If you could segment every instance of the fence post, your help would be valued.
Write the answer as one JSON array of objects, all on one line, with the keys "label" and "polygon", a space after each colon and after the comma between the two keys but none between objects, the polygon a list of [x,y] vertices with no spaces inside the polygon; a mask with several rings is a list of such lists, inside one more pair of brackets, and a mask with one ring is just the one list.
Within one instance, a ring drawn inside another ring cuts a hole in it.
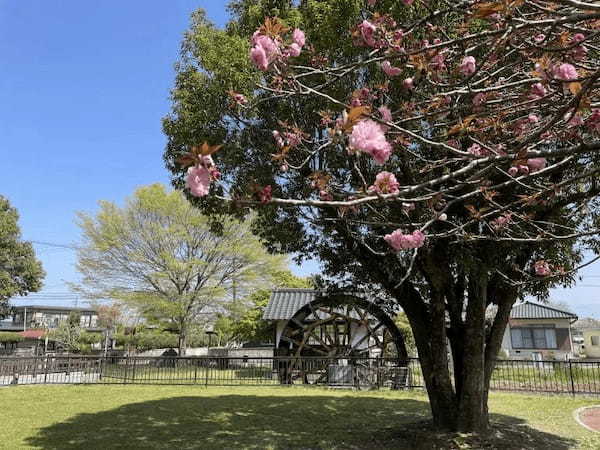
[{"label": "fence post", "polygon": [[123,383],[126,384],[127,384],[129,373],[129,357],[127,354],[125,357],[125,373],[123,379]]},{"label": "fence post", "polygon": [[103,379],[103,372],[105,361],[105,357],[102,357],[101,355],[100,360],[99,371],[98,375],[98,379],[101,380]]},{"label": "fence post", "polygon": [[569,361],[569,370],[571,385],[571,390],[573,397],[575,394],[575,390],[573,374],[572,369],[572,363],[570,358]]},{"label": "fence post", "polygon": [[208,385],[209,375],[209,370],[210,362],[208,358],[208,356],[204,361],[206,369],[205,378],[205,387],[209,386]]},{"label": "fence post", "polygon": [[47,382],[48,373],[49,359],[49,355],[46,355],[45,359],[44,368],[44,384],[48,383]]}]

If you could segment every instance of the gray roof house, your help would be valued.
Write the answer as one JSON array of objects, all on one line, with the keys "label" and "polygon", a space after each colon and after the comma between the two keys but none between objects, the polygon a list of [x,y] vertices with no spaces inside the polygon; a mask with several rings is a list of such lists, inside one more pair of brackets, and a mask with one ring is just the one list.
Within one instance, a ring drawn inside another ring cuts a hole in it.
[{"label": "gray roof house", "polygon": [[509,322],[502,343],[502,348],[508,357],[514,359],[557,360],[567,359],[573,357],[574,350],[573,346],[571,326],[578,318],[575,314],[545,305],[527,301],[517,304],[512,308],[509,318]]}]

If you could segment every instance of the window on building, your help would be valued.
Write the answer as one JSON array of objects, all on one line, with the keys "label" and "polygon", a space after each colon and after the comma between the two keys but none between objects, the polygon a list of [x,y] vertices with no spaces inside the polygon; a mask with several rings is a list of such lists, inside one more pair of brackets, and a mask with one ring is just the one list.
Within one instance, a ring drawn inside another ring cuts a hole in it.
[{"label": "window on building", "polygon": [[518,328],[511,328],[511,335],[512,347],[515,349],[557,349],[556,332],[555,328],[545,327],[520,327]]},{"label": "window on building", "polygon": [[592,346],[596,346],[600,345],[600,337],[598,336],[591,336],[591,344]]}]

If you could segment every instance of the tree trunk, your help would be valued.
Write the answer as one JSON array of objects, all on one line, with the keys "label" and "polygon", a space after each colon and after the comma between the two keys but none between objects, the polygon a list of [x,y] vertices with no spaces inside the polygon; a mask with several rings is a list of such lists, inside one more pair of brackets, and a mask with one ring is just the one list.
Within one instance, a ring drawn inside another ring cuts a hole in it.
[{"label": "tree trunk", "polygon": [[458,408],[457,429],[464,432],[475,431],[485,431],[488,424],[488,415],[487,406],[483,404],[488,397],[484,395],[485,385],[485,313],[487,302],[487,278],[486,269],[481,265],[477,265],[470,274],[468,286],[468,302],[463,330],[462,349],[462,373],[460,377],[462,381],[459,391],[457,388]]},{"label": "tree trunk", "polygon": [[186,352],[187,342],[186,330],[182,329],[179,334],[178,341],[178,355],[181,356],[185,356]]}]

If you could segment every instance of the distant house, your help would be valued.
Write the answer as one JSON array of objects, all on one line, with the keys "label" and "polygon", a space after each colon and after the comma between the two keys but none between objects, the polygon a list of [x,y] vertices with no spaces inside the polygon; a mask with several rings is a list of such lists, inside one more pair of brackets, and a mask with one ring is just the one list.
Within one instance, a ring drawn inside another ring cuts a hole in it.
[{"label": "distant house", "polygon": [[55,306],[31,305],[14,307],[12,316],[10,321],[0,322],[0,333],[5,332],[17,332],[26,339],[16,345],[12,352],[16,354],[31,354],[38,353],[45,349],[54,349],[53,342],[47,342],[46,337],[47,331],[57,327],[62,322],[67,320],[70,313],[75,312],[80,315],[80,326],[87,331],[92,332],[101,332],[105,329],[98,327],[98,316],[97,311],[92,308],[60,307]]},{"label": "distant house", "polygon": [[509,358],[520,359],[549,360],[560,360],[572,357],[574,352],[572,337],[571,326],[578,318],[575,314],[537,303],[528,301],[515,305],[511,311],[508,325],[502,343],[502,349],[507,353]]}]

